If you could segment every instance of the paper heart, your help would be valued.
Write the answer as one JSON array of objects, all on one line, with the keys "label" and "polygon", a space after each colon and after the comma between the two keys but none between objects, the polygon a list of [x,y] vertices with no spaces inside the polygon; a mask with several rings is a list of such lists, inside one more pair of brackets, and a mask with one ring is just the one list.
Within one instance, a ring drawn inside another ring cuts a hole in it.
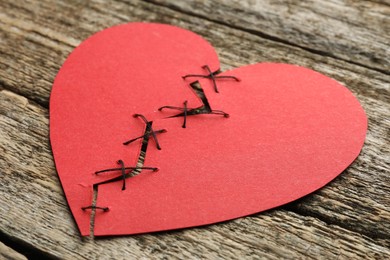
[{"label": "paper heart", "polygon": [[168,25],[145,23],[131,23],[106,29],[90,37],[74,50],[64,63],[55,80],[50,99],[50,138],[56,166],[68,203],[82,235],[89,235],[90,212],[82,212],[81,207],[92,204],[93,184],[112,178],[114,174],[104,174],[97,176],[93,173],[98,170],[112,167],[118,159],[122,159],[126,164],[135,166],[139,155],[139,148],[123,146],[124,139],[130,139],[137,132],[143,132],[143,127],[131,117],[135,113],[149,114],[154,112],[162,99],[172,105],[182,105],[184,97],[190,102],[200,106],[201,102],[188,86],[188,82],[184,81],[181,76],[190,72],[199,74],[205,71],[200,67],[206,63],[213,71],[219,68],[218,57],[211,45],[201,37],[189,31]]},{"label": "paper heart", "polygon": [[187,117],[187,128],[181,128],[183,117],[166,118],[178,113],[174,111],[157,111],[158,107],[166,105],[179,106],[187,99],[189,107],[200,107],[202,103],[181,76],[188,74],[205,74],[202,66],[208,64],[213,72],[219,68],[217,56],[208,43],[195,34],[172,26],[136,23],[114,27],[99,33],[88,39],[72,53],[61,69],[54,83],[50,104],[51,142],[58,172],[69,204],[82,235],[89,235],[90,212],[80,209],[92,203],[92,185],[121,175],[119,171],[95,176],[94,171],[117,167],[116,161],[121,159],[128,165],[136,165],[141,147],[141,139],[127,146],[121,145],[124,141],[145,134],[145,124],[138,118],[130,117],[135,113],[147,114],[147,118],[153,120],[153,128],[168,130],[158,137],[162,150],[157,150],[153,139],[149,141],[144,166],[159,167],[159,173],[145,173],[126,179],[126,189],[122,190],[122,181],[98,185],[97,206],[110,208],[107,212],[95,211],[94,235],[113,235],[141,233],[210,224],[251,214],[290,202],[319,189],[338,175],[358,156],[364,141],[367,125],[365,113],[350,91],[332,79],[311,70],[293,65],[268,63],[251,65],[220,74],[239,77],[242,81],[218,80],[219,94],[215,93],[209,78],[198,81],[212,108],[230,113],[230,118],[214,115],[195,115]]}]

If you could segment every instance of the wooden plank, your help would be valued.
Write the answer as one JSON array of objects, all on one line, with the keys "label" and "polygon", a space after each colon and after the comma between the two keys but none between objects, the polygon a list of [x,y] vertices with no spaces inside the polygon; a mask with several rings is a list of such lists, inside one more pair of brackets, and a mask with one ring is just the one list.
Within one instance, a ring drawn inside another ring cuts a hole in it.
[{"label": "wooden plank", "polygon": [[[335,78],[348,86],[358,97],[369,115],[370,127],[366,144],[360,157],[346,172],[328,187],[316,193],[312,197],[293,207],[294,210],[321,218],[332,223],[336,223],[381,240],[387,241],[389,226],[389,199],[386,195],[389,189],[387,172],[389,171],[388,157],[390,140],[386,131],[389,127],[389,89],[388,76],[376,71],[328,57],[323,56],[281,43],[262,38],[255,35],[173,11],[169,9],[141,2],[137,4],[118,2],[110,7],[103,2],[91,2],[84,10],[80,5],[63,3],[54,6],[42,0],[39,7],[24,9],[24,4],[13,1],[7,4],[6,13],[2,15],[4,41],[8,43],[0,50],[7,55],[0,56],[0,63],[8,69],[0,70],[4,87],[22,94],[47,106],[52,80],[65,57],[80,40],[95,31],[110,25],[132,20],[146,20],[172,23],[192,30],[206,37],[216,48],[220,54],[223,70],[261,61],[272,61],[294,63],[312,68]],[[96,26],[91,28],[77,23],[76,19],[82,19]],[[75,29],[63,28],[62,23],[73,25]],[[368,216],[368,211],[375,212],[381,216],[379,220],[375,214]],[[73,12],[77,13],[74,17],[66,15]],[[13,43],[19,40],[20,44],[14,46]],[[15,60],[25,65],[21,67]],[[56,22],[47,24],[47,20]],[[56,14],[61,9],[62,13]]]},{"label": "wooden plank", "polygon": [[236,1],[227,0],[217,1],[208,1],[196,0],[186,1],[164,0],[147,0],[151,2],[156,3],[179,11],[195,15],[200,17],[259,35],[263,37],[300,47],[307,50],[324,55],[338,58],[343,60],[389,73],[390,65],[390,51],[389,47],[390,41],[390,6],[370,1],[350,1],[346,0],[336,1],[274,1],[270,0]]},{"label": "wooden plank", "polygon": [[[227,26],[218,22],[208,21],[167,8],[137,1],[108,3],[104,1],[75,1],[54,3],[47,1],[28,3],[17,1],[0,1],[0,87],[14,91],[44,106],[40,107],[27,99],[9,92],[3,92],[0,107],[1,151],[7,155],[0,159],[1,181],[3,185],[0,189],[0,229],[10,237],[23,241],[49,254],[60,256],[88,257],[100,254],[107,257],[123,253],[133,257],[148,256],[162,257],[166,255],[179,258],[190,257],[212,257],[231,258],[241,254],[245,256],[290,257],[344,256],[349,257],[387,257],[390,244],[388,231],[390,222],[389,209],[389,148],[389,85],[388,76],[380,72],[348,62],[314,53],[308,50]],[[365,147],[358,159],[349,169],[327,187],[304,199],[285,208],[242,219],[208,227],[156,234],[81,242],[65,202],[55,171],[48,141],[47,105],[52,82],[60,66],[70,52],[80,41],[96,31],[115,24],[140,20],[171,23],[194,31],[206,37],[216,48],[221,57],[222,68],[226,69],[260,61],[273,61],[294,63],[313,68],[345,83],[360,99],[369,116],[370,128]],[[362,238],[359,233],[366,234]]]},{"label": "wooden plank", "polygon": [[12,239],[20,240],[52,256],[60,257],[93,258],[123,257],[132,258],[148,257],[195,258],[209,258],[266,257],[270,258],[323,257],[331,258],[342,257],[359,258],[363,257],[390,258],[390,249],[378,244],[372,239],[334,225],[329,225],[313,217],[301,215],[281,209],[270,211],[252,216],[205,227],[153,234],[92,240],[80,238],[69,212],[55,170],[48,140],[48,111],[23,97],[3,89],[0,93],[0,127],[1,131],[0,150],[6,151],[5,156],[0,158],[1,173],[0,202],[0,226],[3,232]]},{"label": "wooden plank", "polygon": [[0,242],[0,259],[5,259],[22,260],[27,260],[27,258],[21,254],[11,248]]},{"label": "wooden plank", "polygon": [[[0,46],[0,85],[27,97],[47,107],[52,82],[59,68],[73,48],[77,46],[81,41],[97,31],[116,24],[134,21],[146,21],[168,23],[180,26],[194,31],[207,38],[215,47],[220,55],[223,69],[240,66],[251,63],[267,61],[294,63],[313,68],[329,75],[345,83],[353,90],[357,85],[364,88],[366,92],[375,90],[384,91],[384,85],[388,83],[388,76],[381,73],[376,73],[358,66],[312,53],[299,48],[262,38],[255,35],[173,11],[169,9],[137,1],[108,3],[91,1],[87,4],[74,2],[68,2],[52,4],[49,0],[30,3],[18,0],[14,1],[0,1],[0,8],[5,11],[0,13],[0,38],[2,42]],[[366,75],[362,83],[358,81],[362,74]],[[349,80],[353,80],[354,85],[349,84]],[[85,22],[79,24],[80,19]],[[374,98],[381,98],[377,94]]]}]

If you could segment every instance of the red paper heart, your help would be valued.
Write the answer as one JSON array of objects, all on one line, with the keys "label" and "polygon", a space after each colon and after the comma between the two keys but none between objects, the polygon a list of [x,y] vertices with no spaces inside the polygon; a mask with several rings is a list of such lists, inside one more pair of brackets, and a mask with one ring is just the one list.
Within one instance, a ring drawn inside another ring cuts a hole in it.
[{"label": "red paper heart", "polygon": [[207,64],[215,72],[218,68],[218,61],[215,53],[206,42],[194,34],[178,28],[164,25],[138,23],[115,27],[96,34],[75,50],[65,63],[54,83],[50,106],[52,146],[58,172],[71,209],[82,235],[89,235],[90,212],[81,210],[82,207],[90,205],[92,200],[92,185],[121,175],[119,171],[96,176],[94,171],[117,167],[116,161],[121,158],[126,164],[135,166],[140,152],[141,140],[124,147],[123,141],[142,135],[146,125],[138,118],[130,117],[135,113],[147,114],[147,119],[153,119],[153,128],[168,130],[158,137],[162,150],[157,150],[153,140],[149,142],[144,166],[159,167],[159,173],[143,173],[126,180],[127,187],[123,191],[121,181],[98,185],[97,206],[110,208],[108,212],[96,211],[94,235],[131,234],[203,225],[240,217],[285,204],[319,189],[338,175],[358,156],[364,141],[367,125],[365,113],[356,99],[348,90],[332,79],[308,69],[292,65],[267,63],[252,65],[221,74],[239,77],[241,82],[227,79],[217,81],[220,93],[215,93],[209,78],[199,81],[212,108],[230,113],[230,118],[214,115],[187,116],[187,128],[181,128],[183,117],[165,118],[178,113],[173,111],[155,111],[163,105],[182,106],[183,100],[188,100],[188,107],[198,107],[202,103],[181,76],[188,74],[205,74],[202,66]]},{"label": "red paper heart", "polygon": [[50,138],[57,170],[71,210],[82,235],[89,235],[90,212],[82,212],[81,207],[92,204],[92,185],[112,178],[113,174],[94,175],[95,171],[116,166],[117,159],[122,159],[126,164],[135,166],[139,155],[139,147],[128,147],[121,144],[134,136],[137,132],[141,133],[144,127],[138,123],[134,124],[133,113],[149,114],[156,110],[162,99],[172,105],[181,106],[185,98],[200,107],[201,102],[193,93],[181,76],[191,72],[199,74],[205,71],[200,67],[207,63],[213,71],[218,70],[219,66],[218,57],[211,45],[201,37],[189,31],[168,25],[144,23],[132,23],[109,28],[94,35],[85,41],[73,51],[61,68],[54,82],[50,100]]}]

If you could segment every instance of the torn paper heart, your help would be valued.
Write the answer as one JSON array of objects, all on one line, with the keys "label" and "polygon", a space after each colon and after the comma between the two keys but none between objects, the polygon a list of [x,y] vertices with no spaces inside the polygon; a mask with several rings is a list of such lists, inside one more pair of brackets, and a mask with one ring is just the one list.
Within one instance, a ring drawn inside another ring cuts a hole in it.
[{"label": "torn paper heart", "polygon": [[131,23],[110,28],[93,35],[73,51],[60,70],[54,82],[50,100],[50,138],[56,166],[68,203],[82,235],[89,235],[90,212],[82,212],[81,207],[92,204],[92,185],[112,178],[113,174],[94,175],[95,171],[116,166],[116,161],[121,159],[127,164],[135,166],[139,155],[139,147],[128,147],[121,144],[125,141],[143,131],[143,126],[133,123],[132,114],[136,113],[151,114],[163,100],[173,105],[181,105],[185,96],[192,105],[201,105],[200,100],[193,93],[181,76],[189,72],[203,73],[201,66],[207,63],[213,71],[219,68],[218,58],[214,50],[207,41],[192,32],[168,25],[144,23]]},{"label": "torn paper heart", "polygon": [[[349,90],[332,79],[311,70],[293,65],[268,63],[251,65],[220,74],[216,80],[220,94],[216,93],[212,78],[219,67],[217,56],[208,43],[198,36],[182,29],[166,25],[135,23],[110,28],[91,37],[73,52],[60,71],[54,84],[50,105],[51,142],[58,172],[69,204],[82,235],[88,235],[91,211],[81,209],[92,204],[93,185],[98,183],[96,206],[109,210],[96,210],[94,235],[111,235],[143,233],[209,224],[248,215],[288,203],[321,188],[343,171],[358,155],[363,145],[367,126],[367,119],[359,103]],[[145,150],[148,139],[144,167],[159,167],[159,172],[142,172],[136,176],[123,180],[122,167],[135,166],[139,159],[141,148]],[[195,93],[189,83],[195,81],[181,76],[190,75],[209,75],[192,85],[202,89]],[[95,175],[95,171],[113,168],[120,169]],[[162,106],[172,107],[179,111],[169,110],[157,111]],[[205,70],[204,65],[209,65],[210,71]],[[186,128],[181,127],[185,118]],[[126,140],[135,140],[125,145]],[[157,140],[162,149],[157,149]],[[103,183],[113,179],[117,181]]]}]

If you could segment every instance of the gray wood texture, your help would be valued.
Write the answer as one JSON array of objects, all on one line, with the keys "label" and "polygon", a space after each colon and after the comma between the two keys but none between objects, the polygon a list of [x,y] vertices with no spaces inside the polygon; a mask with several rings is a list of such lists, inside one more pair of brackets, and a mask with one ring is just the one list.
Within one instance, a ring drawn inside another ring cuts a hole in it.
[{"label": "gray wood texture", "polygon": [[17,252],[11,248],[7,246],[1,242],[0,243],[0,259],[9,259],[22,260],[26,260],[27,258],[21,254]]},{"label": "gray wood texture", "polygon": [[[390,257],[390,85],[389,81],[390,5],[384,1],[227,1],[172,1],[102,1],[36,1],[2,0],[0,6],[0,238],[45,256],[82,259],[99,258],[221,258],[225,259],[250,258],[339,258],[368,258],[385,259]],[[133,21],[147,21],[173,24],[193,31],[205,37],[217,50],[224,70],[248,64],[267,61],[293,63],[311,68],[336,79],[348,87],[359,99],[369,118],[369,129],[364,147],[358,159],[337,178],[324,188],[300,200],[277,209],[210,226],[150,234],[96,239],[80,237],[68,208],[56,173],[49,142],[48,101],[53,80],[68,54],[82,41],[94,33],[110,26]],[[8,249],[2,245],[0,256]]]}]

